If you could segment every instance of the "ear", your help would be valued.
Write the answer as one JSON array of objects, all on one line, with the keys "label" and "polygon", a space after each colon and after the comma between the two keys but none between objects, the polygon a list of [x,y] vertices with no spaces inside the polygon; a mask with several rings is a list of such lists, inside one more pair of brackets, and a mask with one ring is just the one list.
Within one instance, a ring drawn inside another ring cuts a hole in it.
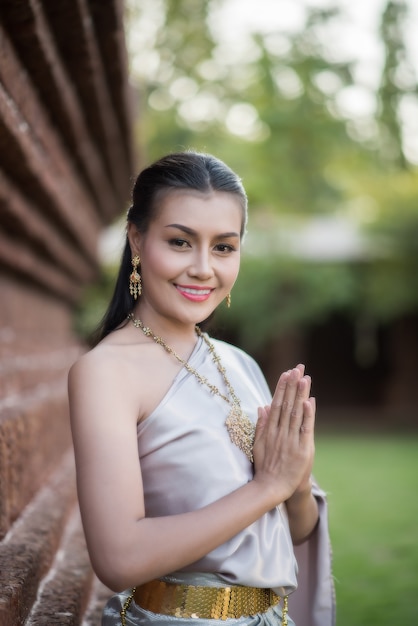
[{"label": "ear", "polygon": [[131,251],[132,257],[136,255],[140,256],[140,252],[142,235],[134,224],[130,222],[127,227],[127,235]]}]

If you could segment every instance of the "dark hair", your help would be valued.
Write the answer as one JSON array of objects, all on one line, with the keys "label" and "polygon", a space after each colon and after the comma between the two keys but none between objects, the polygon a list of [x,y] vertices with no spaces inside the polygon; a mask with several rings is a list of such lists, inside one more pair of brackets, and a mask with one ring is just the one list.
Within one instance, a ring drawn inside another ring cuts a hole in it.
[{"label": "dark hair", "polygon": [[[134,185],[132,195],[132,206],[128,209],[127,222],[134,224],[140,232],[145,233],[156,215],[158,197],[162,192],[177,189],[190,189],[202,192],[219,191],[236,194],[240,201],[243,215],[241,231],[241,239],[244,235],[247,219],[247,197],[240,178],[223,162],[210,154],[187,151],[167,155],[146,168],[139,174]],[[98,340],[102,339],[123,322],[133,307],[134,300],[129,291],[129,277],[132,271],[131,262],[131,251],[127,237],[113,296],[97,333]]]}]

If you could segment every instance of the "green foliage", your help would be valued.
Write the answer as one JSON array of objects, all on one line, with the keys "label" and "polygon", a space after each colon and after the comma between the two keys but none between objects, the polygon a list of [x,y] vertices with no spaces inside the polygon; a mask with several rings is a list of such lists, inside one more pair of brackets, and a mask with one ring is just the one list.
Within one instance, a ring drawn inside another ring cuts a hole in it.
[{"label": "green foliage", "polygon": [[248,181],[251,198],[252,179],[263,181],[262,196],[253,194],[253,200],[256,206],[261,202],[276,211],[305,214],[332,211],[341,200],[340,190],[327,172],[328,167],[344,153],[358,147],[347,137],[344,121],[331,113],[329,106],[329,98],[317,85],[317,77],[326,70],[344,87],[352,82],[349,64],[325,62],[314,32],[319,23],[327,22],[335,12],[321,12],[313,10],[308,16],[306,25],[302,32],[296,34],[289,43],[289,51],[285,57],[270,52],[271,41],[261,34],[254,37],[262,54],[253,71],[257,78],[257,89],[247,95],[257,110],[262,121],[269,130],[269,136],[263,141],[255,144],[252,149],[251,176]]},{"label": "green foliage", "polygon": [[415,286],[417,282],[417,263],[412,264],[401,259],[388,259],[364,265],[361,278],[363,297],[358,309],[365,311],[375,319],[380,320],[387,323],[405,314],[416,312],[418,308],[418,292]]},{"label": "green foliage", "polygon": [[[381,147],[381,153],[384,163],[405,169],[409,166],[403,150],[402,133],[402,126],[399,115],[399,110],[403,96],[409,92],[416,94],[416,81],[413,70],[409,62],[405,44],[405,27],[408,16],[407,6],[404,0],[389,0],[383,13],[380,30],[385,52],[385,61],[380,86],[378,91],[379,103],[378,120],[380,125]],[[406,77],[409,73],[409,77],[406,83]]]},{"label": "green foliage", "polygon": [[308,263],[283,257],[267,258],[244,257],[239,278],[232,292],[233,308],[229,312],[220,306],[217,316],[225,329],[250,351],[260,349],[271,339],[287,332],[290,328],[306,326],[326,318],[331,312],[352,307],[357,287],[351,266],[345,264],[315,263]]},{"label": "green foliage", "polygon": [[[251,203],[254,207],[269,206],[272,211],[308,213],[330,211],[341,198],[341,193],[327,174],[327,169],[338,155],[351,150],[353,143],[346,134],[344,121],[336,117],[329,108],[329,98],[317,85],[317,77],[326,70],[342,86],[352,83],[349,64],[326,62],[316,36],[316,29],[334,17],[335,11],[309,10],[304,29],[292,36],[286,36],[288,49],[285,54],[279,54],[273,36],[259,33],[253,36],[253,53],[251,58],[244,58],[231,65],[219,58],[218,43],[207,25],[206,17],[211,4],[187,0],[176,2],[167,0],[165,16],[157,35],[155,44],[160,57],[160,67],[153,79],[140,84],[148,106],[142,110],[143,121],[138,127],[151,160],[166,152],[191,146],[217,154],[239,172],[244,180]],[[233,114],[238,115],[235,125],[237,132],[231,132],[227,122]],[[205,63],[213,66],[213,79],[207,80],[204,72]],[[254,123],[246,125],[245,112],[254,111]],[[216,111],[199,116],[199,107],[212,109]],[[244,116],[240,125],[238,108],[244,106]],[[283,39],[283,33],[277,33],[277,39]]]},{"label": "green foliage", "polygon": [[408,169],[400,169],[391,173],[388,185],[384,172],[369,172],[367,179],[363,178],[361,185],[363,193],[373,197],[377,214],[374,220],[364,226],[374,246],[374,256],[364,267],[362,278],[364,286],[364,305],[373,315],[385,320],[389,320],[404,313],[409,313],[418,310],[418,291],[415,287],[418,273],[418,178],[417,173]]},{"label": "green foliage", "polygon": [[389,243],[391,253],[398,258],[418,264],[418,177],[416,172],[401,170],[393,173],[390,178],[390,185],[386,185],[382,174],[373,177],[369,175],[368,187],[373,186],[373,196],[378,203],[379,211],[378,218],[368,227],[371,233]]}]

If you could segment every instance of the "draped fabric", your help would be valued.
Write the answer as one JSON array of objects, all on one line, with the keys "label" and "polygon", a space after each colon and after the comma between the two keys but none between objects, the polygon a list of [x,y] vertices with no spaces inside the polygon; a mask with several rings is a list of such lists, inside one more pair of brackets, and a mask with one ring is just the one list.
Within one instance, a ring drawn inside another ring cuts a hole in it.
[{"label": "draped fabric", "polygon": [[[153,412],[138,427],[138,450],[143,480],[146,517],[174,515],[202,508],[244,485],[253,478],[253,467],[243,452],[231,442],[225,424],[230,407],[227,402],[204,387],[183,367],[165,396]],[[292,611],[300,616],[297,626],[333,626],[333,588],[331,575],[325,494],[315,486],[315,494],[320,504],[320,523],[308,542],[295,551],[291,541],[285,504],[280,505],[198,561],[187,566],[178,575],[213,575],[225,584],[271,588],[281,597],[295,591],[298,585],[298,565],[301,570],[299,576],[302,584],[291,602]],[[270,404],[271,395],[260,369],[253,359],[237,348],[217,340],[211,340],[246,415],[255,423],[258,407]],[[189,364],[223,393],[227,392],[223,380],[204,341],[200,337],[189,359]],[[132,610],[138,614],[132,624],[143,624],[152,617],[135,605]],[[260,620],[278,619],[276,614],[270,610]],[[108,606],[119,605],[121,600],[116,595]],[[104,626],[113,626],[117,622],[111,620],[102,622]],[[243,622],[256,626],[257,622]]]}]

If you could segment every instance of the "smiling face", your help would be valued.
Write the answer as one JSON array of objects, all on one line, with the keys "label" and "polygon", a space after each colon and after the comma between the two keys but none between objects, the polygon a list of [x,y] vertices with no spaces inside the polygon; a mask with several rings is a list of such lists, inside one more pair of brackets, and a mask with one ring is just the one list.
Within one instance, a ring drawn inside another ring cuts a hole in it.
[{"label": "smiling face", "polygon": [[243,214],[239,198],[235,194],[216,191],[205,193],[192,190],[174,190],[162,194],[156,206],[156,216],[151,222],[146,233],[140,233],[133,224],[129,225],[128,233],[132,254],[139,254],[141,260],[142,294],[136,307],[136,313],[150,323],[157,317],[161,323],[168,322],[185,325],[193,325],[207,318],[230,291],[237,277],[240,263],[240,234],[242,226]]}]

